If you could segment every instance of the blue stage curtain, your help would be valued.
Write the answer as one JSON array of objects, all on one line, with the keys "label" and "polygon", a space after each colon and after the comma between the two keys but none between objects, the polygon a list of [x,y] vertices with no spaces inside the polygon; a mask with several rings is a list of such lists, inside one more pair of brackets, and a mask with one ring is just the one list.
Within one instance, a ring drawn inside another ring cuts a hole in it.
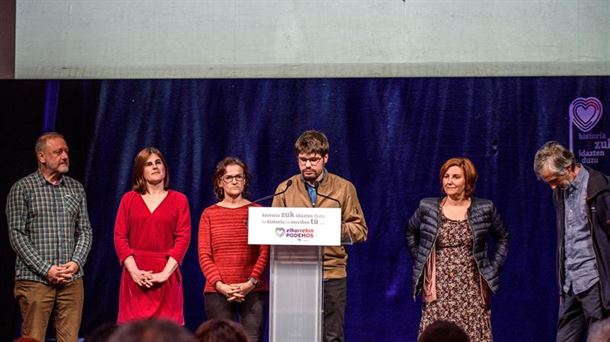
[{"label": "blue stage curtain", "polygon": [[492,322],[495,341],[554,341],[558,300],[555,270],[556,234],[550,188],[536,179],[532,167],[534,152],[550,138],[568,144],[568,107],[573,98],[596,96],[606,105],[610,99],[610,78],[558,78],[450,78],[239,80],[155,80],[101,81],[94,127],[90,137],[84,176],[95,240],[86,268],[86,298],[83,330],[88,331],[102,322],[116,319],[120,267],[112,243],[114,219],[121,195],[130,189],[132,162],[138,150],[151,145],[160,148],[168,160],[172,188],[185,193],[189,198],[193,227],[192,241],[182,267],[185,286],[185,313],[188,327],[194,329],[205,319],[202,290],[204,281],[197,259],[197,228],[202,209],[214,203],[211,178],[216,163],[226,155],[242,157],[253,173],[252,198],[271,194],[278,183],[299,171],[292,144],[304,129],[318,129],[326,133],[331,143],[328,170],[354,182],[369,226],[368,242],[349,247],[346,335],[348,341],[415,341],[420,315],[420,300],[414,301],[411,286],[411,259],[404,244],[404,226],[423,197],[440,195],[438,169],[451,156],[469,156],[477,166],[479,175],[475,196],[493,199],[511,232],[512,238],[499,293],[493,297]]}]

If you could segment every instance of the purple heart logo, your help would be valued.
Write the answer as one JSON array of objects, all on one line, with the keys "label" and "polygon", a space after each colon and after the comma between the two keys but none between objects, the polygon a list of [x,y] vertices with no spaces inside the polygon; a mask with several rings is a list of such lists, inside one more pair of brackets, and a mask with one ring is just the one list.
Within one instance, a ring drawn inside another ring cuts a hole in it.
[{"label": "purple heart logo", "polygon": [[278,237],[280,237],[284,236],[285,232],[285,229],[280,227],[279,227],[275,229],[275,232]]},{"label": "purple heart logo", "polygon": [[603,107],[600,101],[594,97],[587,98],[577,98],[570,103],[569,114],[572,121],[582,132],[589,132],[599,121],[603,113]]}]

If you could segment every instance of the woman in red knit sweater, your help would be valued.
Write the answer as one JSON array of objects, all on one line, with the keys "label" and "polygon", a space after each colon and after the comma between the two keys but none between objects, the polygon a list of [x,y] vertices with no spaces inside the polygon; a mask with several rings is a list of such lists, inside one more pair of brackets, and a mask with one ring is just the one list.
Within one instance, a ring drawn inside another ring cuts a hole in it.
[{"label": "woman in red knit sweater", "polygon": [[215,194],[219,202],[205,209],[202,214],[199,225],[198,248],[200,265],[206,280],[204,291],[206,316],[208,318],[237,320],[237,316],[247,333],[253,341],[262,341],[263,312],[268,286],[263,276],[269,257],[269,247],[265,245],[247,245],[248,231],[247,227],[248,209],[253,204],[244,197],[250,180],[246,164],[236,157],[227,157],[218,163],[213,180]]}]

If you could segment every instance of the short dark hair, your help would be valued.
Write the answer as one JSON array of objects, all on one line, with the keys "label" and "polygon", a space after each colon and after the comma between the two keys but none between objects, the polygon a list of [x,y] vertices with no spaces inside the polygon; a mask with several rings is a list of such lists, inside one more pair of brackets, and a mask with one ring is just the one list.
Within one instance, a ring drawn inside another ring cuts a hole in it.
[{"label": "short dark hair", "polygon": [[247,191],[252,177],[249,173],[247,165],[243,161],[236,157],[229,156],[224,158],[217,164],[215,172],[213,176],[212,181],[214,188],[214,193],[217,199],[220,200],[224,199],[224,193],[223,188],[218,185],[224,175],[226,174],[226,168],[231,165],[237,165],[241,167],[244,173],[245,180],[244,184],[244,188],[242,193],[242,197],[247,198],[249,193]]},{"label": "short dark hair", "polygon": [[426,327],[418,338],[418,342],[469,342],[470,340],[469,336],[466,333],[461,327],[454,323],[449,321],[438,320],[430,324]]},{"label": "short dark hair", "polygon": [[325,134],[319,131],[313,130],[308,130],[301,134],[295,143],[295,151],[297,155],[303,153],[309,154],[307,153],[319,154],[323,157],[327,155],[329,151],[329,142]]},{"label": "short dark hair", "polygon": [[215,342],[219,341],[226,342],[250,342],[249,338],[246,334],[244,329],[239,323],[228,320],[220,319],[210,319],[199,326],[195,334],[195,337],[198,342]]},{"label": "short dark hair", "polygon": [[441,167],[439,174],[441,185],[442,186],[443,179],[445,174],[450,167],[455,166],[460,167],[464,171],[465,183],[465,197],[468,198],[474,193],[475,187],[476,182],[478,178],[478,174],[475,167],[473,162],[470,159],[462,157],[453,157],[446,161]]},{"label": "short dark hair", "polygon": [[133,321],[120,326],[109,338],[107,342],[191,342],[195,341],[192,334],[184,328],[171,321],[160,319],[148,319],[144,320]]},{"label": "short dark hair", "polygon": [[145,164],[147,159],[153,154],[158,155],[161,160],[163,164],[165,169],[164,188],[166,191],[169,187],[169,171],[168,166],[164,157],[160,150],[154,147],[147,147],[138,152],[135,158],[132,176],[132,190],[141,194],[145,194],[147,190],[146,181],[143,176]]}]

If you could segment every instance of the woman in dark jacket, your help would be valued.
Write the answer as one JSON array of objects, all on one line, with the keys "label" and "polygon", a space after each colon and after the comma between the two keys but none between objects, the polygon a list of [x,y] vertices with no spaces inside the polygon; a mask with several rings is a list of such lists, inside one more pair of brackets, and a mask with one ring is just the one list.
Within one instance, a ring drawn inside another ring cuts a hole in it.
[{"label": "woman in dark jacket", "polygon": [[[439,198],[426,198],[420,201],[419,207],[409,221],[406,231],[406,239],[409,250],[413,258],[413,297],[423,290],[423,298],[422,317],[419,329],[419,334],[431,323],[438,320],[452,321],[462,327],[470,337],[471,341],[492,341],[489,300],[490,291],[494,293],[499,289],[499,275],[508,251],[509,234],[492,202],[488,200],[472,197],[477,179],[477,173],[473,163],[468,158],[451,158],[443,164],[439,173],[444,196]],[[495,250],[492,257],[488,256],[488,238],[494,239]]]}]

